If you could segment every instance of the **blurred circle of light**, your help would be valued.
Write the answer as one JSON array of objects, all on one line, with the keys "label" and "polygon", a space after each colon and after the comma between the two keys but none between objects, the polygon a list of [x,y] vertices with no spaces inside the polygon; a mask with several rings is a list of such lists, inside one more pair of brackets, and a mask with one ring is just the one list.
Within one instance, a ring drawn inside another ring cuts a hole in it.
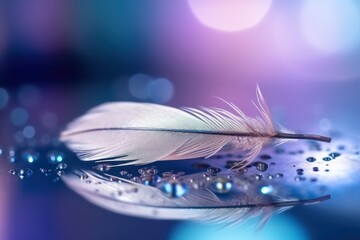
[{"label": "blurred circle of light", "polygon": [[259,219],[250,219],[241,224],[236,227],[228,227],[224,224],[215,224],[187,223],[180,224],[175,230],[170,238],[172,240],[181,240],[198,239],[215,240],[224,239],[229,240],[250,239],[273,240],[305,240],[309,239],[308,233],[306,231],[298,221],[289,215],[285,214],[278,214],[273,216],[272,216],[263,229],[259,230],[258,227]]},{"label": "blurred circle of light", "polygon": [[29,116],[28,117],[28,113],[25,109],[21,108],[14,108],[10,114],[10,117],[12,124],[16,126],[20,126],[24,125],[27,121]]},{"label": "blurred circle of light", "polygon": [[149,83],[148,88],[148,94],[149,98],[152,102],[159,103],[165,103],[169,101],[173,96],[174,92],[174,87],[172,83],[172,82],[165,78],[159,78]]},{"label": "blurred circle of light", "polygon": [[264,17],[268,11],[271,5],[272,0],[224,0],[221,1],[217,0],[188,0],[191,9],[194,14],[200,22],[207,26],[215,29],[224,31],[233,32],[244,30],[252,27],[258,24]]},{"label": "blurred circle of light", "polygon": [[131,94],[135,97],[139,99],[144,100],[148,98],[148,94],[147,89],[148,85],[152,80],[153,79],[149,76],[144,74],[136,74],[129,79],[129,90]]},{"label": "blurred circle of light", "polygon": [[307,0],[302,7],[300,18],[301,30],[308,42],[314,47],[324,52],[333,53],[347,51],[353,49],[360,41],[360,10],[354,1],[350,0]]},{"label": "blurred circle of light", "polygon": [[29,139],[34,137],[36,132],[34,127],[29,125],[27,126],[23,129],[23,133],[24,137]]},{"label": "blurred circle of light", "polygon": [[262,186],[260,190],[262,194],[268,194],[272,192],[273,191],[273,187],[270,185],[268,186]]},{"label": "blurred circle of light", "polygon": [[5,108],[8,102],[9,98],[8,92],[3,88],[0,88],[0,109],[4,108],[4,106]]}]

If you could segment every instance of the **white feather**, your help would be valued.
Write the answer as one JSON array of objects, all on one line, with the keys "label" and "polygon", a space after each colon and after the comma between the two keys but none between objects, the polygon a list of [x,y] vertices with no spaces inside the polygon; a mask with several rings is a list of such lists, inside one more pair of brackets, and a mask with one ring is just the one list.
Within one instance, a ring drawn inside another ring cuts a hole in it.
[{"label": "white feather", "polygon": [[[96,107],[70,124],[66,130],[61,134],[61,138],[82,160],[113,161],[130,161],[118,165],[139,164],[147,164],[155,161],[187,159],[212,156],[226,145],[231,145],[234,149],[248,152],[243,161],[247,163],[254,159],[265,145],[269,143],[274,137],[281,136],[275,128],[268,107],[258,87],[257,89],[257,96],[258,104],[254,104],[262,117],[253,118],[247,116],[232,103],[226,103],[232,108],[236,114],[217,108],[204,108],[198,109],[190,108],[178,109],[160,105],[147,103],[134,103],[128,102],[108,103]],[[291,131],[281,127],[281,133],[288,136],[295,135]],[[283,138],[280,143],[290,140]]]},{"label": "white feather", "polygon": [[[296,197],[292,196],[286,191],[281,191],[285,185],[273,183],[274,188],[279,190],[275,191],[277,195],[271,196],[260,194],[258,190],[260,182],[252,182],[247,185],[246,191],[234,189],[228,199],[222,199],[207,187],[195,189],[190,188],[186,194],[178,198],[170,198],[162,192],[159,188],[146,185],[118,177],[106,174],[102,175],[97,174],[92,171],[76,170],[77,172],[69,173],[62,176],[62,180],[66,183],[66,185],[89,201],[101,207],[117,213],[139,217],[155,219],[191,220],[218,223],[224,223],[230,226],[235,226],[249,218],[259,216],[264,217],[259,226],[263,225],[273,212],[278,213],[300,204],[313,204],[329,199],[328,195],[316,198],[300,200]],[[240,176],[235,176],[233,179],[236,186],[240,185],[249,180]],[[186,176],[198,181],[204,177],[201,173]],[[85,173],[86,180],[81,180],[80,176],[84,176]],[[109,181],[110,177],[113,181]]]},{"label": "white feather", "polygon": [[90,171],[84,172],[87,177],[86,181],[80,179],[77,174],[68,174],[63,176],[62,179],[70,188],[94,204],[117,213],[138,217],[156,219],[189,220],[218,223],[224,223],[232,225],[236,225],[251,217],[262,216],[266,219],[274,212],[280,212],[288,209],[295,205],[300,204],[297,199],[289,197],[287,198],[279,198],[277,202],[272,202],[264,196],[257,196],[255,192],[249,191],[251,195],[245,195],[233,201],[222,201],[213,193],[204,189],[199,189],[190,193],[190,192],[179,198],[170,198],[157,188],[137,183],[121,178],[116,178],[122,181],[121,183],[115,182],[111,182],[102,176]]}]

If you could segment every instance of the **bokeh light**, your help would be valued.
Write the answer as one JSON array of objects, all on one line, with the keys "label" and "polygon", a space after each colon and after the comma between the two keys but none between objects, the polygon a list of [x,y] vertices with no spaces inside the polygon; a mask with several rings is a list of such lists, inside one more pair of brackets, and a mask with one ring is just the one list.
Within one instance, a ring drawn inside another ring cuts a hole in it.
[{"label": "bokeh light", "polygon": [[27,126],[23,129],[23,133],[24,137],[29,139],[34,137],[36,132],[34,127],[29,125]]},{"label": "bokeh light", "polygon": [[147,75],[143,74],[136,74],[129,79],[129,90],[132,95],[136,98],[141,100],[148,101],[156,103],[165,103],[169,101],[173,97],[174,91],[174,87],[172,83],[169,79],[163,78],[153,78]]},{"label": "bokeh light", "polygon": [[129,79],[129,89],[131,94],[135,97],[142,100],[146,100],[148,98],[148,94],[147,89],[148,85],[152,80],[153,79],[149,76],[144,74],[136,74]]},{"label": "bokeh light", "polygon": [[217,0],[187,0],[194,14],[199,20],[203,24],[212,28],[219,30],[232,32],[247,29],[252,27],[259,23],[264,17],[268,11],[271,5],[272,1],[270,0],[254,0],[250,1],[244,0],[225,0],[221,1]]},{"label": "bokeh light", "polygon": [[258,228],[259,219],[251,219],[242,224],[237,227],[226,227],[222,224],[217,224],[183,223],[176,228],[170,239],[173,240],[187,240],[191,239],[198,240],[202,239],[211,240],[215,240],[224,239],[228,240],[249,239],[274,240],[286,240],[290,239],[295,240],[303,240],[310,239],[306,231],[299,221],[287,214],[282,214],[273,216],[260,232]]},{"label": "bokeh light", "polygon": [[360,41],[360,9],[356,2],[352,0],[307,0],[302,7],[301,12],[301,29],[305,37],[309,42],[312,45],[316,48],[325,52],[332,53],[346,51],[353,49]]},{"label": "bokeh light", "polygon": [[159,103],[165,103],[169,101],[172,97],[174,93],[174,89],[173,85],[168,79],[164,78],[158,78],[160,79],[156,79],[149,84],[148,87],[148,92],[149,98],[152,102]]},{"label": "bokeh light", "polygon": [[[287,72],[291,75],[293,79],[316,81],[350,81],[356,79],[360,76],[360,69],[357,64],[360,60],[360,48],[358,44],[360,40],[358,32],[360,28],[357,18],[360,7],[359,3],[346,0],[340,3],[335,0],[326,1],[320,0],[313,1],[294,1],[282,2],[271,10],[273,14],[269,17],[271,24],[269,31],[273,37],[269,44],[274,46],[272,54],[274,61],[278,60],[284,66],[281,70],[277,68],[277,72]],[[336,4],[342,5],[336,8]]]},{"label": "bokeh light", "polygon": [[28,112],[23,108],[17,108],[13,109],[10,115],[10,118],[13,125],[17,126],[21,126],[25,124],[28,120],[29,116]]}]

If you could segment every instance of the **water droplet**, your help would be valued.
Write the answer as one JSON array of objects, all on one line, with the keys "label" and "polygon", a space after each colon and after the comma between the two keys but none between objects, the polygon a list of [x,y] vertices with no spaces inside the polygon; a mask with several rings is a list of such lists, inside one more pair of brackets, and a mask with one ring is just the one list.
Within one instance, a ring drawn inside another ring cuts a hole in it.
[{"label": "water droplet", "polygon": [[303,175],[304,170],[300,168],[296,170],[298,175]]},{"label": "water droplet", "polygon": [[94,168],[99,171],[104,172],[109,171],[111,168],[112,167],[108,164],[99,164],[94,167]]},{"label": "water droplet", "polygon": [[141,179],[138,177],[134,177],[130,180],[137,183],[141,183]]},{"label": "water droplet", "polygon": [[310,143],[309,150],[320,151],[321,151],[321,146],[318,142],[312,141],[310,142],[308,143]]},{"label": "water droplet", "polygon": [[303,181],[307,179],[304,177],[297,176],[293,179],[296,181]]},{"label": "water droplet", "polygon": [[266,185],[268,186],[261,186],[260,188],[260,192],[263,194],[269,194],[273,191],[273,187],[270,185]]},{"label": "water droplet", "polygon": [[52,170],[51,169],[47,169],[41,168],[39,169],[41,173],[42,173],[47,177],[52,175]]},{"label": "water droplet", "polygon": [[334,159],[337,157],[338,157],[342,154],[335,152],[333,152],[328,155]]},{"label": "water droplet", "polygon": [[158,182],[159,184],[161,180],[160,176],[156,175],[147,175],[142,177],[141,178],[141,179],[144,185],[153,186],[154,186],[154,187],[158,185]]},{"label": "water droplet", "polygon": [[181,172],[178,172],[175,174],[177,177],[182,176],[186,174],[184,171],[179,171]]},{"label": "water droplet", "polygon": [[270,181],[271,180],[275,177],[273,175],[269,174],[268,173],[267,177]]},{"label": "water droplet", "polygon": [[233,168],[237,168],[241,169],[242,167],[243,165],[244,167],[244,162],[235,160],[230,160],[226,162],[225,168],[229,169]]},{"label": "water droplet", "polygon": [[31,169],[27,168],[19,170],[19,173],[18,171],[17,175],[20,179],[24,179],[26,177],[30,177],[33,173],[33,171]]},{"label": "water droplet", "polygon": [[163,175],[162,176],[166,178],[174,176],[174,173],[172,172],[165,172],[161,174]]},{"label": "water droplet", "polygon": [[31,164],[37,161],[39,157],[39,153],[36,152],[32,150],[27,150],[22,153],[22,157],[26,162]]},{"label": "water droplet", "polygon": [[16,161],[16,160],[15,156],[9,156],[9,160],[11,163],[15,163]]},{"label": "water droplet", "polygon": [[10,148],[9,151],[9,156],[15,156],[15,150],[12,148]]},{"label": "water droplet", "polygon": [[62,170],[66,169],[68,166],[66,163],[59,163],[56,168]]},{"label": "water droplet", "polygon": [[340,150],[345,150],[345,145],[339,145],[338,148]]},{"label": "water droplet", "polygon": [[257,180],[261,180],[262,179],[262,175],[258,174],[254,174],[253,177]]},{"label": "water droplet", "polygon": [[282,173],[278,173],[274,176],[277,178],[282,178],[284,175]]},{"label": "water droplet", "polygon": [[244,174],[248,172],[248,169],[246,168],[238,168],[240,169],[235,169],[236,172],[240,174]]},{"label": "water droplet", "polygon": [[221,169],[217,167],[211,167],[207,168],[207,173],[212,174],[210,175],[215,175],[220,172],[221,172]]},{"label": "water droplet", "polygon": [[206,169],[210,167],[210,165],[205,163],[194,163],[196,164],[192,164],[192,168],[201,170]]},{"label": "water droplet", "polygon": [[276,148],[275,151],[275,153],[280,154],[286,153],[284,152],[286,151],[282,148]]},{"label": "water droplet", "polygon": [[329,172],[330,170],[329,169],[325,169],[325,172]]},{"label": "water droplet", "polygon": [[84,180],[88,179],[88,175],[86,174],[82,174],[79,176],[80,180]]},{"label": "water droplet", "polygon": [[154,175],[158,173],[158,170],[154,167],[145,167],[140,169],[139,168],[138,173],[143,176],[148,175]]},{"label": "water droplet", "polygon": [[211,180],[211,186],[213,190],[217,193],[228,193],[232,188],[233,184],[231,180],[223,177],[216,177]]},{"label": "water droplet", "polygon": [[265,172],[268,168],[268,165],[265,163],[261,162],[258,162],[254,163],[254,164],[257,170],[261,172]]},{"label": "water droplet", "polygon": [[63,175],[64,175],[64,171],[59,170],[59,172],[58,170],[56,174],[60,177]]},{"label": "water droplet", "polygon": [[125,191],[127,193],[137,193],[139,191],[138,188],[132,188]]},{"label": "water droplet", "polygon": [[86,180],[85,183],[88,184],[92,183],[92,181],[90,180]]},{"label": "water droplet", "polygon": [[326,161],[331,161],[333,159],[329,157],[324,157],[323,160]]},{"label": "water droplet", "polygon": [[56,151],[52,151],[47,154],[48,159],[50,163],[59,163],[63,161],[64,159],[64,154],[61,152]]},{"label": "water droplet", "polygon": [[316,158],[312,157],[308,157],[306,160],[309,162],[315,162],[316,160]]},{"label": "water droplet", "polygon": [[313,177],[314,178],[310,178],[311,183],[312,182],[316,182],[317,180],[317,178]]},{"label": "water droplet", "polygon": [[186,194],[187,190],[187,185],[177,180],[172,180],[162,184],[160,188],[166,195],[172,198],[178,198]]},{"label": "water droplet", "polygon": [[18,172],[14,169],[9,169],[8,172],[9,173],[12,175],[16,175],[17,173]]},{"label": "water droplet", "polygon": [[316,172],[320,171],[319,170],[319,168],[317,167],[313,167],[313,171]]},{"label": "water droplet", "polygon": [[127,175],[128,173],[129,172],[122,170],[124,171],[120,171],[120,175],[123,176]]},{"label": "water droplet", "polygon": [[262,154],[264,155],[260,155],[259,158],[263,160],[267,160],[273,158],[271,156],[267,154]]}]

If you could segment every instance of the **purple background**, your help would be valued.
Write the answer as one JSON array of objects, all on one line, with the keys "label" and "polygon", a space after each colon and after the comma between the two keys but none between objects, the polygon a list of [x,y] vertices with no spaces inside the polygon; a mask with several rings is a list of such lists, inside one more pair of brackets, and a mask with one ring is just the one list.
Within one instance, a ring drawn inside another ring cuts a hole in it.
[{"label": "purple background", "polygon": [[[70,121],[91,107],[107,101],[150,101],[176,106],[209,106],[226,107],[215,95],[234,103],[250,115],[258,114],[250,101],[255,99],[255,87],[259,84],[276,120],[291,129],[326,134],[330,131],[340,130],[355,135],[359,134],[360,42],[351,49],[332,53],[324,53],[309,44],[300,29],[299,15],[303,2],[273,1],[269,11],[257,25],[249,29],[235,32],[226,32],[213,29],[204,25],[195,17],[186,1],[69,1],[28,0],[24,1],[4,1],[0,3],[0,88],[7,92],[0,92],[0,148],[17,143],[16,132],[23,131],[24,127],[31,126],[37,130],[34,138],[39,139],[44,134],[55,134]],[[117,215],[95,207],[61,185],[44,184],[39,187],[36,179],[21,184],[8,175],[4,156],[1,160],[0,223],[0,239],[145,239],[167,239],[177,223],[170,221],[152,221]],[[314,207],[301,207],[290,212],[299,219],[315,239],[332,238],[337,233],[345,231],[360,238],[358,222],[347,220],[332,221],[321,213],[312,215]],[[135,85],[134,89],[144,91],[147,97],[139,98],[131,90],[131,77],[140,73],[149,76],[150,82],[165,78],[165,84],[161,81],[149,88],[146,84]],[[15,126],[10,116],[16,106],[26,110],[29,117],[25,123]],[[357,31],[353,22],[347,23],[344,19],[343,25],[331,26],[349,31]],[[360,12],[360,4],[355,1],[349,1],[356,10]],[[46,112],[55,115],[55,119],[46,120]]]}]

